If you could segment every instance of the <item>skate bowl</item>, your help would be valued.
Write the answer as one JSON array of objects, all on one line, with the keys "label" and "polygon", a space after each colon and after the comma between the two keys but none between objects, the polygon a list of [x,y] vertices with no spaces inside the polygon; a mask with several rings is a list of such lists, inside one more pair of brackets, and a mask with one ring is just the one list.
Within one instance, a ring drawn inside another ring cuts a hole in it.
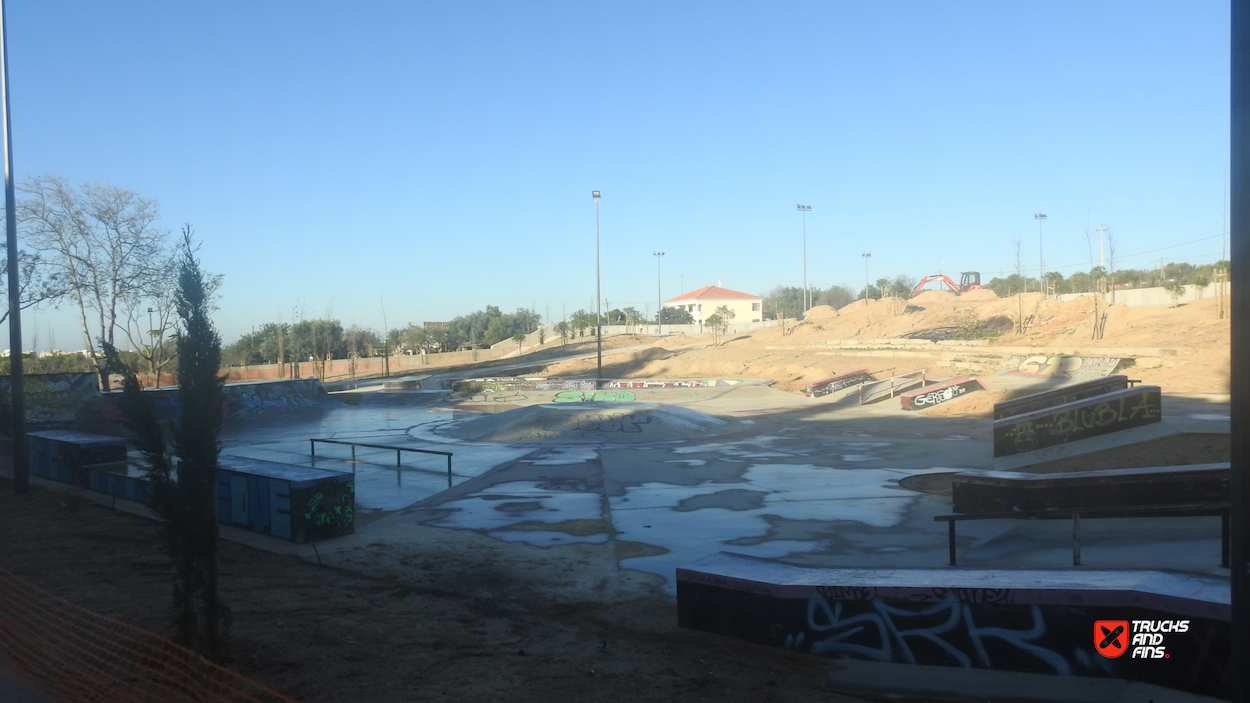
[{"label": "skate bowl", "polygon": [[500,413],[484,415],[443,425],[437,432],[446,436],[464,440],[516,443],[543,443],[560,444],[575,443],[618,444],[664,442],[728,433],[729,423],[706,413],[677,406],[651,403],[562,402],[519,408]]}]

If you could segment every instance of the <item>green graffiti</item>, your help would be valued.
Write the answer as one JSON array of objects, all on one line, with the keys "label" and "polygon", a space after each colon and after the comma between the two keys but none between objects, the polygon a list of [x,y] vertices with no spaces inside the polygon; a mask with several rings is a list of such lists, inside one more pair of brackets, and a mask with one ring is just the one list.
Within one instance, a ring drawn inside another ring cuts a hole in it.
[{"label": "green graffiti", "polygon": [[555,396],[555,402],[633,402],[637,398],[633,392],[624,391],[592,392],[570,391],[562,391]]}]

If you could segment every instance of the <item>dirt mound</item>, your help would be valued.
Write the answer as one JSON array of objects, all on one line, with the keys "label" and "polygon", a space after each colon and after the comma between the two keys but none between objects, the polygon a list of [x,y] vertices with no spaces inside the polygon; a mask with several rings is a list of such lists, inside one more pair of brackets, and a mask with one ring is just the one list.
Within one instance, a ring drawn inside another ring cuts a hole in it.
[{"label": "dirt mound", "polygon": [[960,297],[948,291],[940,290],[926,290],[910,300],[914,305],[949,305],[957,303]]},{"label": "dirt mound", "polygon": [[806,321],[835,318],[839,316],[838,310],[828,305],[817,305],[808,310],[806,314],[802,317]]},{"label": "dirt mound", "polygon": [[978,301],[995,300],[999,297],[993,290],[987,289],[982,289],[965,292],[960,298],[965,301]]}]

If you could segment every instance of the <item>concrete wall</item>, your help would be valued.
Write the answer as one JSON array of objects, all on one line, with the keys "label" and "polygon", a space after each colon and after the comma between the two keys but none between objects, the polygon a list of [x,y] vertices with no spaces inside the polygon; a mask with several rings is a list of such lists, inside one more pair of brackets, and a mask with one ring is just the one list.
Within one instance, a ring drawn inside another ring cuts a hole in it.
[{"label": "concrete wall", "polygon": [[[1107,301],[1116,304],[1121,304],[1131,307],[1168,307],[1174,304],[1171,294],[1161,287],[1152,288],[1120,289],[1107,293]],[[1193,285],[1186,285],[1183,293],[1176,302],[1182,304],[1202,299],[1214,298],[1216,294],[1216,285],[1212,283],[1203,288]],[[1078,298],[1092,296],[1092,293],[1080,293],[1076,294],[1065,294],[1057,296],[1060,301],[1067,302]],[[1225,284],[1225,290],[1230,292],[1231,284]]]},{"label": "concrete wall", "polygon": [[[414,370],[461,365],[481,361],[497,359],[506,355],[503,343],[496,348],[422,355],[402,355],[389,357],[390,376],[404,375]],[[303,378],[318,377],[321,368],[314,362],[302,361],[280,365],[274,364],[233,367],[226,369],[228,383],[271,380],[286,378]],[[326,363],[324,382],[351,380],[356,378],[381,376],[383,369],[383,359],[379,357],[354,359],[337,359]],[[508,342],[514,352],[517,344]]]}]

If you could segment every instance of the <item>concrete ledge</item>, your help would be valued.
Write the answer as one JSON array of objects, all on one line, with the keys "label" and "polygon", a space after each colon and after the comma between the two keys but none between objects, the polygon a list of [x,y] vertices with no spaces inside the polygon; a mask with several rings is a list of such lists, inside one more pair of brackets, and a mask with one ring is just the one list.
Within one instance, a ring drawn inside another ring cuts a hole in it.
[{"label": "concrete ledge", "polygon": [[1219,699],[1151,684],[1116,679],[1068,676],[917,665],[907,665],[842,659],[838,664],[840,668],[827,674],[826,689],[837,693],[898,698],[912,698],[944,703],[982,703],[989,700],[998,703],[1221,703]]},{"label": "concrete ledge", "polygon": [[[1079,677],[1118,681],[1131,680],[1205,695],[1228,696],[1227,661],[1231,637],[1231,593],[1227,578],[1155,570],[896,569],[802,567],[722,552],[676,569],[679,626],[832,658],[841,663],[849,658],[908,667],[919,665],[1041,675],[1046,684],[1031,693],[1047,692],[1053,682]],[[1098,653],[1098,621],[1153,622],[1186,620],[1184,629],[1151,629],[1144,623],[1134,633],[1135,647],[1114,658]],[[897,687],[912,677],[909,668],[898,668],[878,692],[898,695]],[[1146,632],[1162,633],[1157,644],[1167,650],[1144,651]]]}]

